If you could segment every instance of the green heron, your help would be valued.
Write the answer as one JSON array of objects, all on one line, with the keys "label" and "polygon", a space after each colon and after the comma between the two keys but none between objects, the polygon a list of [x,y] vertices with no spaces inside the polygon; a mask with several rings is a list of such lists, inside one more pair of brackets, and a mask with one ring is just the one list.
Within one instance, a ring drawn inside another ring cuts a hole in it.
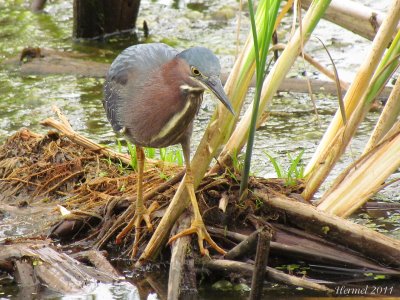
[{"label": "green heron", "polygon": [[202,254],[206,253],[203,244],[204,240],[220,253],[226,253],[211,238],[204,225],[195,196],[190,161],[190,141],[193,125],[193,120],[200,107],[205,89],[210,90],[226,107],[234,115],[233,109],[223,89],[220,79],[220,64],[218,59],[209,49],[202,47],[195,47],[179,52],[175,49],[161,43],[151,43],[132,46],[124,50],[113,62],[107,74],[104,90],[105,94],[103,104],[109,120],[115,132],[124,134],[136,147],[138,165],[137,192],[135,214],[131,222],[135,228],[135,236],[132,255],[135,256],[140,235],[140,224],[144,220],[148,229],[152,230],[150,215],[157,207],[153,204],[148,208],[144,207],[142,187],[144,160],[144,152],[142,147],[160,148],[176,144],[181,144],[186,166],[185,184],[187,188],[193,208],[194,218],[190,228],[179,233],[169,240],[169,243],[182,236],[197,233],[200,250]]}]

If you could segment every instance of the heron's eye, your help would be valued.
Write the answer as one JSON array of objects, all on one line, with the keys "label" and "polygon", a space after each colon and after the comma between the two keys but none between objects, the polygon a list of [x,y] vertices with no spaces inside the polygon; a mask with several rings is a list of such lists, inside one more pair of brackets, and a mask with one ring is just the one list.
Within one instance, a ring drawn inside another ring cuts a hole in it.
[{"label": "heron's eye", "polygon": [[202,75],[201,74],[201,72],[196,68],[192,66],[191,69],[191,70],[193,74],[193,75],[198,76]]}]

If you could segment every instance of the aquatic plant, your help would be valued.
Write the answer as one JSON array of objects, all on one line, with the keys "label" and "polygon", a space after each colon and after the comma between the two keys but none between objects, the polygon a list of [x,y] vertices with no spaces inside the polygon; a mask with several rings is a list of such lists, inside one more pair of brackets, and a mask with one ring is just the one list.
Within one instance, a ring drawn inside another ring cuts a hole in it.
[{"label": "aquatic plant", "polygon": [[252,116],[249,129],[246,151],[244,166],[240,188],[240,196],[247,190],[253,146],[260,101],[262,87],[266,74],[266,69],[267,55],[275,27],[278,11],[280,4],[280,0],[273,0],[260,2],[257,10],[259,19],[261,17],[261,25],[257,31],[255,16],[253,8],[253,1],[249,0],[249,8],[254,48],[256,67],[256,88],[252,111]]},{"label": "aquatic plant", "polygon": [[301,160],[305,150],[302,150],[293,158],[290,153],[286,153],[289,160],[289,166],[286,170],[279,161],[274,157],[265,151],[264,153],[272,164],[278,178],[282,178],[286,180],[286,185],[290,186],[296,184],[298,180],[304,178],[304,166]]}]

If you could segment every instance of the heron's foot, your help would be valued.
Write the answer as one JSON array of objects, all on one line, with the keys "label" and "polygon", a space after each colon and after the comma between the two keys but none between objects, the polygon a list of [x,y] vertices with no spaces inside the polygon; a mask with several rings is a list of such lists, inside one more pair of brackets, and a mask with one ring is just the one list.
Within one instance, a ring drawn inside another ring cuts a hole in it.
[{"label": "heron's foot", "polygon": [[193,220],[190,228],[186,229],[175,235],[169,239],[168,244],[170,244],[174,241],[184,236],[196,233],[198,237],[198,244],[202,255],[209,255],[208,250],[204,248],[204,244],[203,242],[204,240],[213,248],[218,252],[224,255],[226,252],[214,242],[207,231],[203,222],[201,219]]},{"label": "heron's foot", "polygon": [[138,250],[138,246],[141,235],[141,231],[142,227],[140,226],[143,220],[145,221],[147,229],[152,233],[153,228],[150,217],[151,213],[152,213],[160,207],[157,201],[151,203],[148,209],[143,205],[141,208],[137,208],[135,212],[134,216],[121,232],[117,235],[116,240],[116,244],[120,244],[123,238],[135,227],[135,233],[133,246],[132,253],[132,258],[136,256]]}]

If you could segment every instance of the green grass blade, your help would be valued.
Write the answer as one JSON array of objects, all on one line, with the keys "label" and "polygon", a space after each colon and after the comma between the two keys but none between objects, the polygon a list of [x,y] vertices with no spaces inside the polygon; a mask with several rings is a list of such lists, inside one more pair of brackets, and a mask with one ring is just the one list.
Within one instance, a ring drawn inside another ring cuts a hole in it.
[{"label": "green grass blade", "polygon": [[303,150],[301,150],[299,154],[293,159],[289,153],[288,152],[288,157],[290,161],[290,166],[288,171],[288,175],[293,176],[291,175],[295,175],[293,177],[297,179],[302,178],[303,178],[302,173],[300,170],[299,164],[301,163],[301,159],[304,152],[304,148]]},{"label": "green grass blade", "polygon": [[246,153],[240,188],[240,196],[247,190],[251,161],[256,125],[258,114],[258,110],[261,97],[261,91],[264,79],[265,79],[265,73],[266,59],[274,28],[274,25],[277,17],[280,0],[268,0],[260,1],[258,9],[259,9],[263,12],[262,27],[265,30],[260,30],[260,32],[265,32],[265,35],[261,35],[262,38],[259,42],[256,25],[256,19],[254,13],[252,0],[248,0],[254,48],[256,65],[256,90],[249,132],[246,149]]},{"label": "green grass blade", "polygon": [[275,172],[277,176],[277,178],[282,178],[284,177],[283,172],[284,174],[284,171],[282,167],[279,163],[276,158],[272,157],[271,155],[266,152],[264,152],[265,154],[268,158],[272,164],[274,168]]},{"label": "green grass blade", "polygon": [[137,170],[137,160],[136,149],[131,143],[127,141],[127,145],[129,154],[131,159],[131,163],[130,161],[131,167],[135,170]]}]

